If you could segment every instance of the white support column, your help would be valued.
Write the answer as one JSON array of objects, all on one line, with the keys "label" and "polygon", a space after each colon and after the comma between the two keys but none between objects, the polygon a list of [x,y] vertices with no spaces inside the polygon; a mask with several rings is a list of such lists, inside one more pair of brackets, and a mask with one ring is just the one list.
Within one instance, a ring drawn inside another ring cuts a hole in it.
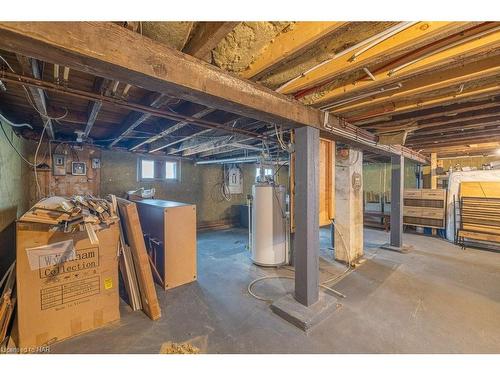
[{"label": "white support column", "polygon": [[337,154],[336,160],[335,201],[335,231],[334,235],[335,239],[335,256],[336,260],[347,263],[352,263],[364,255],[363,238],[363,189],[362,166],[363,158],[362,151],[358,150],[350,149],[348,158],[343,158]]}]

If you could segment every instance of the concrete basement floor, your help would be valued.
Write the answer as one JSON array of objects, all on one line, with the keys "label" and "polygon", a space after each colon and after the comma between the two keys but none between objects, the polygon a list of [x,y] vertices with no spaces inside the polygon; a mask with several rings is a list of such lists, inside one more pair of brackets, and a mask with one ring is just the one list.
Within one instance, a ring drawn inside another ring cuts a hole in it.
[{"label": "concrete basement floor", "polygon": [[[414,234],[405,234],[405,242],[416,247],[411,253],[404,254],[378,249],[380,245],[388,241],[388,232],[365,229],[365,263],[334,286],[348,297],[338,300],[343,305],[335,313],[306,334],[272,313],[268,303],[254,299],[247,293],[247,286],[253,279],[266,275],[293,275],[292,271],[258,268],[251,263],[246,248],[247,232],[244,228],[198,233],[198,282],[177,288],[166,293],[157,287],[162,310],[162,318],[154,323],[141,312],[132,312],[127,304],[121,303],[121,321],[101,329],[52,345],[51,353],[158,353],[163,342],[191,342],[205,353],[500,353],[500,253],[474,249],[463,250],[443,240]],[[256,285],[254,291],[260,295],[275,298],[293,290],[293,280],[282,279],[266,281]],[[339,264],[330,264],[323,259],[320,263],[321,279],[325,280],[343,271],[345,267]],[[327,249],[329,242],[329,230],[321,229],[322,258],[331,259],[332,253]]]}]

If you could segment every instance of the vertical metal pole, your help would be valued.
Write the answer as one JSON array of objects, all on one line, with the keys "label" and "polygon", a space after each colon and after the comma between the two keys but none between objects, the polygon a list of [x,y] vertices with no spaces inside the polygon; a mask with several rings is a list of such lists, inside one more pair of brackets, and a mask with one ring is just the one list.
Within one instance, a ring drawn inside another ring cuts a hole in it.
[{"label": "vertical metal pole", "polygon": [[404,156],[393,155],[391,158],[391,196],[390,239],[390,245],[394,247],[401,248],[403,244],[402,242],[403,234],[403,202],[404,180]]},{"label": "vertical metal pole", "polygon": [[310,306],[318,300],[319,292],[319,167],[319,130],[311,127],[302,127],[295,130],[295,216],[295,249],[294,253],[295,277],[295,299],[300,303],[306,306]]}]

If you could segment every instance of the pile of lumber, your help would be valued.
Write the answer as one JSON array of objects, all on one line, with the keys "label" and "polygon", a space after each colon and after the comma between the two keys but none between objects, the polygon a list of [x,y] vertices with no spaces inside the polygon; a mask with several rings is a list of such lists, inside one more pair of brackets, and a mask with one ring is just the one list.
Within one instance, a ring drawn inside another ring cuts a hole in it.
[{"label": "pile of lumber", "polygon": [[500,198],[465,197],[463,195],[460,202],[460,227],[458,231],[459,242],[463,244],[466,239],[490,242],[497,245],[500,244]]},{"label": "pile of lumber", "polygon": [[462,182],[460,185],[460,212],[459,221],[460,225],[457,234],[459,243],[464,247],[466,240],[478,244],[483,242],[491,244],[497,249],[500,243],[500,182],[487,181],[489,182]]},{"label": "pile of lumber", "polygon": [[54,196],[43,199],[36,204],[26,213],[22,217],[20,221],[41,223],[53,225],[52,230],[59,230],[68,233],[79,231],[87,231],[90,240],[92,244],[98,244],[98,240],[94,230],[101,225],[108,225],[119,220],[116,212],[113,208],[112,203],[104,199],[94,197],[90,195],[76,195],[69,198]]},{"label": "pile of lumber", "polygon": [[13,319],[15,306],[16,306],[15,279],[15,260],[0,281],[0,288],[1,292],[0,299],[0,344],[1,352],[5,352],[10,336],[11,323]]},{"label": "pile of lumber", "polygon": [[27,221],[54,225],[58,225],[64,228],[66,232],[72,232],[78,230],[78,224],[86,223],[97,224],[110,224],[118,220],[117,214],[113,210],[112,203],[104,199],[94,197],[90,195],[83,196],[76,195],[69,198],[54,196],[42,199],[23,215],[23,221]]}]

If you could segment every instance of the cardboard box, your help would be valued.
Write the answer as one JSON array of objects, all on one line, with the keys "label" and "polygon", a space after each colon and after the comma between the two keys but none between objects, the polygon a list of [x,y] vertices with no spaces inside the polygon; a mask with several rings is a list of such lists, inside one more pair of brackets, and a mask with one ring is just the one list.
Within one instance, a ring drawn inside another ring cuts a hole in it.
[{"label": "cardboard box", "polygon": [[119,319],[118,260],[117,255],[119,232],[118,223],[100,227],[96,232],[98,237],[98,245],[91,244],[86,232],[64,233],[60,231],[49,232],[51,225],[28,222],[22,222],[22,217],[17,224],[17,285],[18,307],[17,323],[18,345],[20,349],[44,346],[103,326],[108,323]]}]

